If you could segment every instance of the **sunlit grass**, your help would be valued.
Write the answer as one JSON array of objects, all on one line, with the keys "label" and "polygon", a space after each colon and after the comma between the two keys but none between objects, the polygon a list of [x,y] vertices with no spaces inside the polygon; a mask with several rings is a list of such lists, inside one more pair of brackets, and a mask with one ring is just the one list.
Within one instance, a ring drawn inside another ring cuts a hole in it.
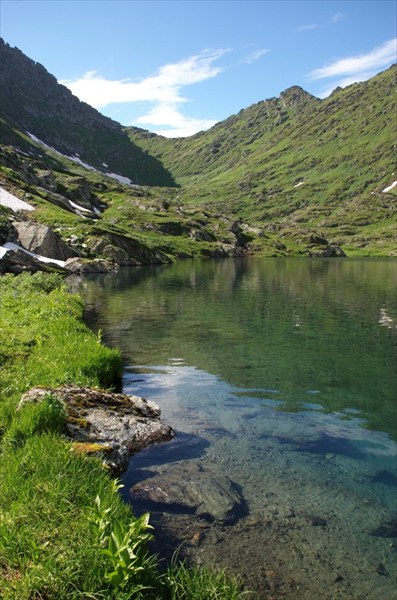
[{"label": "sunlit grass", "polygon": [[120,352],[105,347],[82,321],[83,307],[78,297],[69,294],[59,275],[38,275],[6,276],[0,278],[0,557],[0,597],[5,600],[76,600],[80,599],[103,600],[158,600],[238,598],[238,586],[221,574],[187,570],[174,564],[167,575],[159,571],[156,558],[145,548],[150,537],[149,515],[136,519],[118,493],[118,485],[104,469],[100,460],[74,451],[72,445],[64,435],[66,416],[63,406],[50,392],[41,402],[19,405],[20,395],[33,386],[53,386],[69,383],[92,386],[109,387],[119,380],[121,368]]}]

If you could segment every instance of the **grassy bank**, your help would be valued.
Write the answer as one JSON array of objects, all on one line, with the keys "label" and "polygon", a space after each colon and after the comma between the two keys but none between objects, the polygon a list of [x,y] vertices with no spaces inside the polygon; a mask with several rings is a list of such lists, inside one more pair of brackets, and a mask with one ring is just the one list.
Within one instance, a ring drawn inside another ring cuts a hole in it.
[{"label": "grassy bank", "polygon": [[62,406],[49,394],[42,403],[26,405],[18,411],[17,406],[22,393],[34,386],[54,386],[67,383],[107,387],[120,380],[122,364],[119,352],[103,346],[100,341],[83,323],[83,306],[77,297],[68,293],[59,276],[38,274],[33,275],[7,276],[0,278],[0,590],[0,597],[5,600],[60,599],[98,599],[125,598],[207,600],[240,598],[238,585],[224,576],[175,564],[161,574],[155,558],[147,552],[147,543],[154,532],[148,522],[149,515],[135,519],[129,506],[123,503],[118,493],[117,484],[103,468],[99,460],[76,453],[64,434],[65,416]]}]

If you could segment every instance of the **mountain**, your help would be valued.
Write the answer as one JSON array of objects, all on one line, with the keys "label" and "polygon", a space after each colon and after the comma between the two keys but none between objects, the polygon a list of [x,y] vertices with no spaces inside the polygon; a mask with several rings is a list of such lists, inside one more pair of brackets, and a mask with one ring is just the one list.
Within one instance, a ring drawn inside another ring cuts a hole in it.
[{"label": "mountain", "polygon": [[[137,184],[167,186],[174,185],[173,176],[161,166],[160,162],[140,149],[130,140],[120,124],[104,116],[87,104],[75,97],[65,86],[58,84],[57,80],[41,65],[31,60],[16,48],[12,48],[0,38],[0,62],[1,116],[8,125],[15,129],[28,133],[67,156],[73,156],[103,172],[107,171],[125,176]],[[2,139],[12,144],[19,142],[12,130],[3,129]]]},{"label": "mountain", "polygon": [[310,255],[318,256],[357,255],[396,255],[396,177],[395,148],[396,139],[395,66],[368,81],[337,90],[323,101],[295,86],[270,99],[254,104],[205,131],[188,138],[168,139],[135,127],[125,128],[79,100],[40,65],[0,39],[0,184],[3,193],[27,202],[33,210],[17,211],[0,206],[0,246],[14,243],[40,256],[44,246],[32,241],[48,227],[58,240],[52,247],[52,258],[63,260],[69,252],[59,246],[65,244],[80,267],[99,259],[120,265],[166,262],[176,257],[203,256],[239,256],[254,252],[269,256]]},{"label": "mountain", "polygon": [[224,210],[267,231],[278,231],[292,251],[295,239],[297,244],[312,234],[306,230],[321,231],[326,238],[330,237],[351,251],[378,252],[387,254],[392,251],[395,232],[396,187],[389,189],[397,178],[396,151],[397,129],[395,87],[396,65],[368,81],[337,90],[325,100],[319,100],[298,87],[290,88],[275,98],[252,105],[206,131],[185,139],[167,140],[133,128],[128,130],[132,140],[163,162],[164,166],[172,172],[183,191],[180,196],[184,202]]}]

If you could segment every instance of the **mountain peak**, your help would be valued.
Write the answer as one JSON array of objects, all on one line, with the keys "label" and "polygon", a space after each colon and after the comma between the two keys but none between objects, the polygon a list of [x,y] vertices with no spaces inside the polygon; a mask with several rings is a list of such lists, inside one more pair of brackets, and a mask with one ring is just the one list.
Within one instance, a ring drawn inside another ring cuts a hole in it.
[{"label": "mountain peak", "polygon": [[306,104],[309,102],[318,101],[320,100],[299,86],[294,85],[290,87],[283,91],[280,95],[280,99],[288,106],[293,106],[297,105]]}]

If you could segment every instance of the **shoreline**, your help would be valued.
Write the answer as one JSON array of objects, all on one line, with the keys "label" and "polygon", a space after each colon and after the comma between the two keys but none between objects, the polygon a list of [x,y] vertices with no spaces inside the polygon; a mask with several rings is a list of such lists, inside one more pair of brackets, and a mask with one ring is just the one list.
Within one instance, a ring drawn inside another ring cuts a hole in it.
[{"label": "shoreline", "polygon": [[[0,488],[0,594],[6,600],[29,600],[32,591],[51,600],[76,599],[87,593],[91,598],[128,599],[134,589],[136,598],[159,600],[189,597],[208,588],[219,590],[219,598],[236,599],[240,597],[240,585],[220,572],[214,573],[185,567],[174,562],[165,573],[158,568],[157,559],[145,549],[152,536],[147,516],[135,517],[118,492],[120,482],[109,475],[109,469],[104,469],[101,459],[95,458],[96,443],[87,434],[96,427],[87,412],[87,397],[81,394],[82,388],[94,394],[92,412],[96,412],[107,403],[117,420],[123,412],[126,424],[132,427],[130,411],[125,408],[129,401],[125,395],[98,393],[120,379],[122,364],[120,352],[103,346],[100,339],[83,322],[84,307],[79,298],[67,291],[61,276],[38,273],[0,277],[2,308],[0,316],[0,352],[2,363],[0,374],[0,480],[4,483]],[[136,398],[133,408],[140,428],[145,417],[159,425],[159,410],[153,405]],[[78,452],[64,434],[69,422],[82,437]],[[66,410],[60,389],[68,396],[71,387],[77,387],[79,397]],[[35,387],[41,387],[41,398],[33,395],[30,400],[20,403],[23,394]],[[171,436],[171,430],[160,426],[155,436]],[[143,446],[151,442],[146,430],[141,430]],[[124,458],[134,449],[127,441]],[[78,403],[80,412],[72,413]]]}]

